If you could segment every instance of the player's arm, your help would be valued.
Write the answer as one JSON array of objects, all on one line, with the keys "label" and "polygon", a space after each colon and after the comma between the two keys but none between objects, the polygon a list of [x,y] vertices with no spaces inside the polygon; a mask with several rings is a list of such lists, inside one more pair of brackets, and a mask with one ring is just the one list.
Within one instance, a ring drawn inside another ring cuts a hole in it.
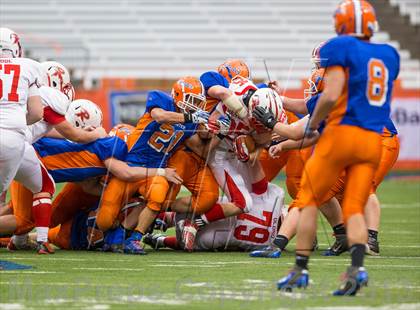
[{"label": "player's arm", "polygon": [[67,121],[65,120],[53,126],[57,132],[63,137],[74,142],[81,143],[87,143],[92,142],[100,138],[103,138],[107,136],[105,129],[101,127],[93,129],[92,131],[87,131],[80,128],[76,128]]},{"label": "player's arm", "polygon": [[306,138],[299,140],[289,140],[283,141],[276,145],[271,146],[269,150],[269,153],[271,157],[275,158],[283,151],[298,149],[302,149],[316,144],[319,139],[320,135],[318,133],[308,138],[304,137]]},{"label": "player's arm", "polygon": [[[29,96],[27,103],[27,112],[26,117],[27,125],[31,125],[39,121],[43,118],[43,106],[41,101],[41,97],[39,95],[35,95]],[[37,86],[33,86],[31,87],[35,87]]]},{"label": "player's arm", "polygon": [[272,81],[267,85],[280,95],[282,100],[283,106],[283,108],[293,113],[304,114],[304,115],[308,114],[308,110],[307,109],[305,100],[303,98],[301,99],[287,97],[282,95],[283,92],[279,85],[280,84],[276,81]]},{"label": "player's arm", "polygon": [[208,119],[209,115],[206,111],[200,111],[180,113],[176,112],[169,111],[163,110],[165,109],[154,107],[150,113],[153,119],[159,123],[206,123]]},{"label": "player's arm", "polygon": [[199,134],[195,134],[188,139],[184,142],[186,146],[199,156],[204,159],[206,159],[209,153],[220,143],[221,139],[220,137],[216,136],[214,136],[210,139],[204,139],[200,138]]},{"label": "player's arm", "polygon": [[233,91],[223,86],[219,85],[214,85],[207,90],[207,94],[212,97],[222,101],[225,106],[241,118],[245,118],[247,115],[247,110],[240,101],[238,97],[233,93]]},{"label": "player's arm", "polygon": [[342,93],[345,83],[346,79],[344,69],[340,66],[335,66],[327,68],[326,77],[326,82],[324,90],[319,98],[313,114],[309,122],[308,126],[309,130],[316,130],[321,122],[325,119],[335,103],[339,98]]},{"label": "player's arm", "polygon": [[157,175],[165,177],[168,181],[177,184],[181,184],[182,180],[180,176],[176,173],[175,169],[167,168],[155,168],[133,167],[129,166],[124,162],[114,158],[109,158],[103,161],[106,167],[114,176],[123,181],[128,182],[135,182],[143,179],[149,177],[155,176]]}]

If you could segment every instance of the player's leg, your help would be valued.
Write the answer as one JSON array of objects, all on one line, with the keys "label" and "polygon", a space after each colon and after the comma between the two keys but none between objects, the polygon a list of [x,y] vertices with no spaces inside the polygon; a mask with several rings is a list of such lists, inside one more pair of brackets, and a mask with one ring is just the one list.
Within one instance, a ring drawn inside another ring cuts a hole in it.
[{"label": "player's leg", "polygon": [[289,195],[294,199],[295,199],[300,187],[300,183],[305,163],[309,158],[313,148],[306,148],[301,150],[296,150],[290,151],[287,162],[286,167],[286,185]]},{"label": "player's leg", "polygon": [[378,238],[381,210],[380,203],[376,194],[376,190],[387,174],[392,168],[398,158],[399,152],[399,140],[397,135],[390,137],[382,137],[382,153],[380,162],[378,168],[375,173],[373,185],[365,210],[365,216],[368,228],[368,254],[373,255],[379,255],[379,245]]},{"label": "player's leg", "polygon": [[42,254],[55,253],[48,243],[48,230],[50,225],[52,210],[52,204],[51,199],[55,191],[55,184],[53,179],[47,170],[39,160],[33,147],[27,143],[25,143],[25,149],[24,158],[17,172],[15,179],[21,183],[33,193],[32,213],[37,233],[37,241],[39,245],[38,253]]},{"label": "player's leg", "polygon": [[97,203],[100,197],[88,194],[84,192],[81,186],[75,183],[67,183],[53,201],[52,208],[51,227],[55,227],[60,224],[64,223],[73,218],[76,213],[80,210],[91,207]]},{"label": "player's leg", "polygon": [[64,222],[64,223],[50,229],[48,233],[48,236],[49,242],[57,246],[61,249],[70,250],[71,248],[71,230],[73,221],[71,220]]},{"label": "player's leg", "polygon": [[282,152],[278,158],[273,158],[269,156],[268,150],[264,149],[260,152],[260,154],[258,158],[261,164],[268,181],[272,181],[286,165],[287,160],[288,162],[289,154],[293,152],[294,151],[290,151]]},{"label": "player's leg", "polygon": [[166,198],[169,189],[169,185],[166,179],[160,176],[156,176],[151,178],[148,178],[139,182],[138,193],[144,197],[147,202],[146,206],[140,214],[138,219],[138,223],[134,231],[129,238],[125,241],[124,248],[124,252],[130,254],[146,254],[141,244],[142,239],[148,229],[153,223],[156,217],[159,213]]},{"label": "player's leg", "polygon": [[3,195],[10,185],[13,180],[22,161],[24,155],[25,149],[24,135],[8,130],[0,129],[0,165],[1,169],[0,174],[0,195]]}]

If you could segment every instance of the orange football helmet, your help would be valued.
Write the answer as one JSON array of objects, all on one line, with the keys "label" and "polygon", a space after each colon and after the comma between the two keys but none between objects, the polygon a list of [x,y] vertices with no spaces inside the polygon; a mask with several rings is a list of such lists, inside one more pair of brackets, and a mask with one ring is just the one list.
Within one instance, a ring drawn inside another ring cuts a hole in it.
[{"label": "orange football helmet", "polygon": [[307,100],[318,93],[323,91],[324,87],[324,81],[325,69],[321,68],[322,69],[313,70],[311,77],[307,82],[309,86],[309,87],[304,90],[304,99]]},{"label": "orange football helmet", "polygon": [[250,75],[250,70],[247,64],[243,61],[239,59],[232,59],[226,61],[218,67],[218,73],[225,77],[228,81],[230,83],[232,78],[239,75],[240,76],[247,79],[250,79],[251,73]]},{"label": "orange football helmet", "polygon": [[205,110],[206,100],[204,93],[204,86],[198,78],[190,76],[186,76],[176,81],[172,88],[171,94],[177,107],[185,112],[195,111],[200,110]]},{"label": "orange football helmet", "polygon": [[311,56],[311,61],[315,67],[315,69],[319,69],[320,67],[321,58],[320,57],[320,51],[321,47],[325,44],[325,41],[323,41],[313,48]]},{"label": "orange football helmet", "polygon": [[110,136],[116,136],[123,140],[125,142],[127,142],[128,138],[129,135],[134,131],[135,127],[131,125],[122,123],[124,124],[119,124],[115,126],[110,130],[109,135]]},{"label": "orange football helmet", "polygon": [[341,2],[335,12],[334,16],[336,33],[339,35],[350,35],[363,38],[371,38],[378,27],[375,11],[369,2],[365,0],[346,0]]}]

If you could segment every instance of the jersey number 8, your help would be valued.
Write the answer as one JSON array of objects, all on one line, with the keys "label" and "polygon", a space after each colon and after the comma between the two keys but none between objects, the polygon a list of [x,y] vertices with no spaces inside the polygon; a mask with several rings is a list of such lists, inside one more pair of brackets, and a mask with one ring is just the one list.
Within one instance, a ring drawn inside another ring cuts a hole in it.
[{"label": "jersey number 8", "polygon": [[380,107],[386,102],[388,83],[388,71],[381,59],[371,58],[368,64],[368,75],[367,94],[366,94],[369,104],[376,107]]}]

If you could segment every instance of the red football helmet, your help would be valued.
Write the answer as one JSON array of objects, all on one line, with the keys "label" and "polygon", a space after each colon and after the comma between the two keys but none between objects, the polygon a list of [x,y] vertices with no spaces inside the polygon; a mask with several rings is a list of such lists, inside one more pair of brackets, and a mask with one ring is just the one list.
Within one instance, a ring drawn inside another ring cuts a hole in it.
[{"label": "red football helmet", "polygon": [[222,75],[227,79],[229,83],[231,82],[232,78],[239,75],[240,76],[247,79],[250,79],[250,70],[247,64],[243,61],[239,59],[232,59],[226,61],[218,67],[218,73]]},{"label": "red football helmet", "polygon": [[206,99],[204,93],[204,86],[198,78],[190,76],[187,76],[182,78],[175,82],[172,89],[171,94],[177,107],[185,112],[191,111],[195,111],[200,109],[205,111]]},{"label": "red football helmet", "polygon": [[377,21],[375,11],[371,4],[365,0],[346,0],[341,2],[336,10],[334,15],[335,23],[335,30],[338,35],[350,35],[362,38],[371,38],[376,30],[377,32]]},{"label": "red football helmet", "polygon": [[309,87],[304,90],[304,99],[307,100],[318,93],[323,91],[324,87],[324,82],[325,69],[321,68],[320,69],[314,70],[313,71],[310,80],[309,78],[307,82],[309,86]]}]

